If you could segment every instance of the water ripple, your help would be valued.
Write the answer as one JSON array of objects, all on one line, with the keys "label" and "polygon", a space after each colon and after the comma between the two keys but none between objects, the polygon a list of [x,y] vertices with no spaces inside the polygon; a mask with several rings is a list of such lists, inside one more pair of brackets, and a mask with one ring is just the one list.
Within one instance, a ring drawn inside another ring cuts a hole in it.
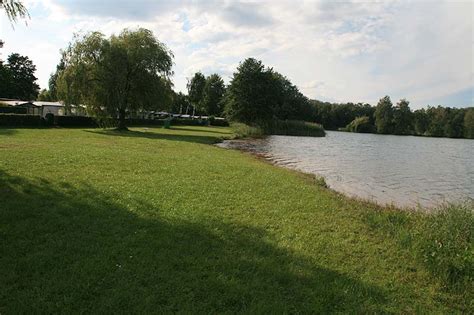
[{"label": "water ripple", "polygon": [[460,139],[430,138],[404,136],[390,136],[336,132],[328,132],[327,137],[322,138],[275,136],[271,136],[263,139],[230,141],[223,142],[220,146],[246,150],[262,156],[279,165],[290,168],[323,176],[331,188],[346,194],[372,200],[384,204],[396,204],[402,206],[420,206],[431,207],[446,201],[457,201],[465,199],[474,199],[474,140]]}]

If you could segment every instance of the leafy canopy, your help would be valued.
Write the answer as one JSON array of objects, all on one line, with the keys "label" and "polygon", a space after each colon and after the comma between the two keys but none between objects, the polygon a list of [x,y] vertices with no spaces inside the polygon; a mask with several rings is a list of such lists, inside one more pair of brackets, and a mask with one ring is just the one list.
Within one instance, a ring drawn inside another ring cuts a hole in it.
[{"label": "leafy canopy", "polygon": [[373,133],[375,128],[374,127],[371,123],[370,118],[367,116],[361,116],[363,117],[358,117],[354,119],[351,123],[346,126],[345,130],[347,131],[361,133]]},{"label": "leafy canopy", "polygon": [[28,57],[13,53],[7,58],[7,62],[4,64],[0,62],[0,97],[11,98],[26,100],[34,100],[38,94],[39,88],[38,84],[36,82],[37,79],[35,75],[36,67]]},{"label": "leafy canopy", "polygon": [[197,111],[201,111],[203,108],[202,103],[204,94],[204,90],[206,83],[206,77],[200,72],[198,72],[194,74],[194,75],[188,82],[187,84],[188,94],[189,99],[193,106],[199,110]]},{"label": "leafy canopy", "polygon": [[309,100],[285,77],[271,68],[265,67],[261,61],[251,58],[249,58],[240,64],[230,83],[225,96],[226,110],[227,117],[232,120],[247,123],[256,123],[274,119],[293,120],[309,120],[313,115],[314,110]]},{"label": "leafy canopy", "polygon": [[409,102],[405,99],[401,99],[397,104],[393,111],[393,134],[403,135],[412,134],[412,114],[409,106]]},{"label": "leafy canopy", "polygon": [[209,115],[214,115],[221,116],[223,112],[223,105],[222,100],[226,90],[224,82],[222,78],[217,74],[213,74],[206,78],[206,81],[203,92],[202,106],[205,112]]},{"label": "leafy canopy", "polygon": [[385,96],[379,100],[378,104],[377,104],[374,116],[375,116],[375,122],[377,133],[388,134],[392,133],[393,129],[393,106],[391,100],[389,96]]},{"label": "leafy canopy", "polygon": [[58,96],[67,104],[85,104],[90,112],[99,115],[110,115],[119,119],[119,128],[125,128],[125,118],[127,113],[142,110],[169,106],[173,99],[172,84],[169,78],[172,74],[173,54],[166,46],[155,38],[152,32],[146,29],[141,28],[134,31],[125,28],[120,34],[106,38],[101,32],[94,32],[81,36],[76,36],[74,40],[64,52],[64,69],[60,71],[57,81]]},{"label": "leafy canopy", "polygon": [[226,115],[231,120],[247,123],[253,123],[257,121],[270,119],[273,115],[272,110],[271,85],[273,74],[271,69],[266,69],[262,62],[253,58],[249,58],[238,65],[237,72],[234,73],[225,97],[226,107]]}]

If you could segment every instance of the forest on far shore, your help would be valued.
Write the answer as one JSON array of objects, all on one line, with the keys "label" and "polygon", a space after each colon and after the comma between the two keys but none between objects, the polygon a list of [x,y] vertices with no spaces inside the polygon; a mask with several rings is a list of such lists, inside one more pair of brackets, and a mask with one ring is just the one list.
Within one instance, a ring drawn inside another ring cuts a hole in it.
[{"label": "forest on far shore", "polygon": [[474,107],[462,108],[457,108],[438,106],[419,109],[412,111],[407,100],[403,99],[394,105],[388,95],[380,99],[376,107],[366,103],[347,103],[337,104],[315,100],[311,100],[314,112],[312,116],[315,122],[322,124],[326,130],[341,130],[353,132],[425,136],[459,138],[474,138]]}]

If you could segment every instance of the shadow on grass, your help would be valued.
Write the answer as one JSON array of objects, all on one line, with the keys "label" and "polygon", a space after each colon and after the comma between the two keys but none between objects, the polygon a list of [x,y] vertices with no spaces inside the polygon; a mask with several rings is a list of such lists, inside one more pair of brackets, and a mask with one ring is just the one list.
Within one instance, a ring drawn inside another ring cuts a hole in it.
[{"label": "shadow on grass", "polygon": [[[221,138],[217,136],[214,137],[210,136],[184,135],[186,134],[167,134],[151,132],[131,130],[127,131],[106,130],[94,131],[88,130],[84,130],[87,132],[102,135],[121,137],[134,138],[139,138],[156,139],[165,140],[180,141],[197,143],[208,144],[212,144],[220,141]],[[174,129],[177,130],[184,130],[182,129]]]},{"label": "shadow on grass", "polygon": [[13,135],[18,132],[14,129],[9,129],[0,127],[0,136],[8,136]]},{"label": "shadow on grass", "polygon": [[189,222],[184,219],[166,219],[160,215],[160,209],[139,199],[126,201],[134,213],[115,201],[113,196],[102,193],[86,183],[70,185],[54,183],[44,179],[28,179],[11,175],[0,171],[0,226],[2,245],[0,249],[0,313],[24,313],[40,310],[46,313],[64,312],[105,313],[125,310],[132,313],[154,312],[215,313],[234,312],[265,313],[327,313],[338,312],[365,313],[380,310],[386,300],[381,290],[331,270],[319,267],[306,259],[270,243],[265,230],[247,226],[216,221]]}]

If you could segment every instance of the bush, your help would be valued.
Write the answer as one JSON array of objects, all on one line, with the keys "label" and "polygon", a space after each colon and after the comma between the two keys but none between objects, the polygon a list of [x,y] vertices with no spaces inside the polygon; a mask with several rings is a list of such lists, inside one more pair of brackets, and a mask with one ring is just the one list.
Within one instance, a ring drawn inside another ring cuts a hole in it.
[{"label": "bush", "polygon": [[47,126],[52,126],[54,125],[55,117],[54,119],[54,114],[51,113],[47,113],[44,118],[45,124]]},{"label": "bush", "polygon": [[318,124],[301,121],[287,120],[270,120],[251,125],[240,123],[232,123],[231,127],[237,138],[252,137],[259,137],[265,135],[278,135],[301,136],[307,136],[320,137],[325,136],[325,132],[322,126]]},{"label": "bush", "polygon": [[[109,118],[103,117],[97,118],[85,116],[55,116],[51,113],[47,113],[44,119],[36,115],[26,115],[0,114],[5,117],[0,120],[0,126],[18,127],[25,126],[53,126],[55,125],[63,127],[87,127],[94,128],[98,127],[103,128],[113,128],[117,126],[117,120],[113,118]],[[163,126],[165,119],[140,119],[132,118],[126,120],[126,126]],[[173,118],[171,122],[171,126],[175,125],[198,126],[207,126],[210,124],[210,120],[203,119]],[[216,120],[214,126],[225,126],[229,124],[224,120]],[[34,118],[24,118],[26,117],[36,117]],[[32,122],[28,122],[28,120],[32,120]]]},{"label": "bush", "polygon": [[0,114],[0,126],[11,127],[40,127],[43,125],[43,121],[41,117],[42,116],[34,115],[11,114]]},{"label": "bush", "polygon": [[[132,119],[126,119],[126,126],[163,126],[166,119],[138,119],[134,118]],[[203,119],[178,118],[172,118],[171,122],[171,126],[176,125],[199,126],[208,126],[210,121]]]},{"label": "bush", "polygon": [[221,126],[226,127],[230,125],[226,119],[217,119],[213,116],[209,117],[209,125],[214,126]]},{"label": "bush", "polygon": [[449,205],[434,212],[428,215],[424,221],[419,227],[414,240],[418,255],[423,261],[431,272],[450,285],[461,286],[474,282],[474,204],[473,202],[462,205]]},{"label": "bush", "polygon": [[27,108],[15,106],[0,106],[0,113],[4,113],[19,114],[27,114]]},{"label": "bush", "polygon": [[260,127],[252,126],[247,125],[243,123],[231,123],[230,126],[236,138],[256,137],[260,137],[264,135],[263,131]]},{"label": "bush", "polygon": [[354,132],[361,133],[375,133],[376,130],[374,125],[372,124],[371,123],[369,117],[365,116],[361,116],[363,117],[358,117],[356,118],[344,128],[344,131]]},{"label": "bush", "polygon": [[86,116],[56,116],[55,119],[55,125],[63,127],[89,127],[94,128],[98,126],[97,122],[94,118]]},{"label": "bush", "polygon": [[289,120],[269,120],[271,121],[260,122],[258,125],[263,131],[265,134],[272,135],[279,135],[300,136],[304,136],[321,137],[325,136],[325,132],[322,126],[318,124],[303,121]]},{"label": "bush", "polygon": [[180,118],[173,118],[171,123],[172,127],[174,125],[178,125],[197,126],[207,126],[209,125],[209,121],[204,119],[200,119]]}]

